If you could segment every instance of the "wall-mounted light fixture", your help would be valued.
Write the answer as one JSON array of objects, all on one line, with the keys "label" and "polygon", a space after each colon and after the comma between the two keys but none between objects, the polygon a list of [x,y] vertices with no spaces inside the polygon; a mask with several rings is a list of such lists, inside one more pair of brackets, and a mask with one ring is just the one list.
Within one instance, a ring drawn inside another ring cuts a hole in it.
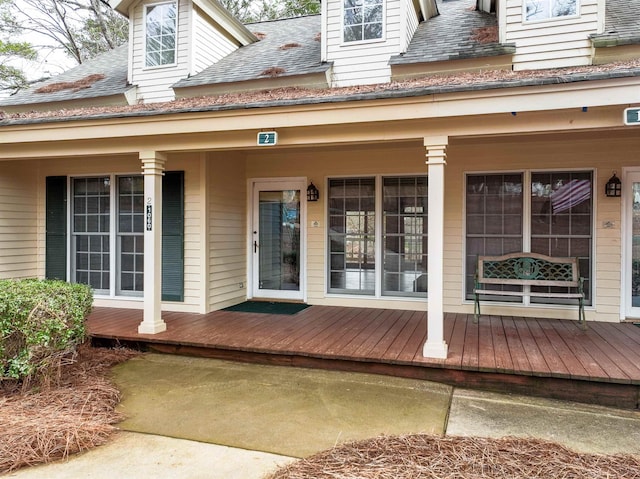
[{"label": "wall-mounted light fixture", "polygon": [[307,190],[307,201],[311,202],[315,202],[318,201],[319,197],[319,192],[316,186],[311,182],[308,187]]},{"label": "wall-mounted light fixture", "polygon": [[612,177],[608,181],[605,186],[605,195],[608,197],[621,197],[621,181],[616,175],[615,170]]}]

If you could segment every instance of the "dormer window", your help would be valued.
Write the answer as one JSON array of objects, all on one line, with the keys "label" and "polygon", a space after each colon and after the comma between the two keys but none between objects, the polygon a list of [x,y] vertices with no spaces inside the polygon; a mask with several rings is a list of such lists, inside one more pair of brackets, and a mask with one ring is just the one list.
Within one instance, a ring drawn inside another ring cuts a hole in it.
[{"label": "dormer window", "polygon": [[152,67],[176,64],[177,6],[176,2],[168,2],[159,4],[147,5],[145,11],[145,38],[146,42],[145,61],[145,67]]},{"label": "dormer window", "polygon": [[383,22],[384,0],[343,0],[343,42],[356,42],[382,39],[383,35]]},{"label": "dormer window", "polygon": [[557,18],[561,17],[576,16],[578,12],[578,0],[524,0],[525,16],[525,21],[536,21]]}]

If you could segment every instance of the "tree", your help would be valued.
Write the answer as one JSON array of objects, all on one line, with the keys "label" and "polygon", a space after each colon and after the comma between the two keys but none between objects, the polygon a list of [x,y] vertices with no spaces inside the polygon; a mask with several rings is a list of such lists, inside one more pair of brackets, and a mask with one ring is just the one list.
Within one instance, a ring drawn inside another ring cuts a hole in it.
[{"label": "tree", "polygon": [[320,4],[319,0],[221,0],[222,5],[242,22],[247,23],[306,15],[320,13]]},{"label": "tree", "polygon": [[[0,89],[25,87],[26,81],[24,73],[10,63],[16,58],[36,59],[36,50],[46,56],[48,52],[61,51],[78,64],[125,43],[128,37],[128,21],[110,7],[107,0],[0,0],[0,32],[38,39],[38,44],[14,43],[0,39]],[[246,23],[318,13],[320,9],[319,0],[221,0],[222,4],[239,20]]]},{"label": "tree", "polygon": [[45,49],[60,49],[76,62],[80,64],[102,52],[112,49],[126,42],[128,33],[128,21],[109,7],[108,3],[100,0],[3,0],[0,4],[2,11],[2,27],[23,34],[36,34],[48,44],[39,47]]},{"label": "tree", "polygon": [[11,64],[11,62],[17,59],[35,60],[38,54],[29,43],[18,43],[0,40],[0,90],[17,90],[26,86],[27,82],[26,76],[22,70]]},{"label": "tree", "polygon": [[[10,35],[15,33],[10,27],[0,28],[3,37],[0,37],[0,90],[16,90],[24,87],[27,83],[26,76],[22,70],[16,66],[17,64],[16,60],[24,59],[27,60],[35,60],[38,54],[31,45],[25,42],[16,42],[9,39]],[[10,0],[0,0],[0,10],[7,5]]]}]

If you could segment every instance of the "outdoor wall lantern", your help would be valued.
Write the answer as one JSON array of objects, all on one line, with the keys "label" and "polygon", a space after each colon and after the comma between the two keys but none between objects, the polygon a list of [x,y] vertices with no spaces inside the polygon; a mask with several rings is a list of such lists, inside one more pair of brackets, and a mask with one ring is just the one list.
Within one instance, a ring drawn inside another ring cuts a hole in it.
[{"label": "outdoor wall lantern", "polygon": [[307,190],[307,201],[311,202],[315,202],[318,201],[319,197],[319,192],[316,186],[311,182],[308,187]]},{"label": "outdoor wall lantern", "polygon": [[605,195],[608,197],[621,197],[621,181],[616,175],[615,170],[612,177],[608,181],[605,186]]}]

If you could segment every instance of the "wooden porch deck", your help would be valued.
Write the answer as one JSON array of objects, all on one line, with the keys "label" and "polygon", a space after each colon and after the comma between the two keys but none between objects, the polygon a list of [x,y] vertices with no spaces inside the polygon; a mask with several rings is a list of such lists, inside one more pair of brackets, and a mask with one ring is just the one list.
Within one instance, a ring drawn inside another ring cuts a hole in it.
[{"label": "wooden porch deck", "polygon": [[445,339],[450,348],[447,360],[427,359],[421,356],[427,330],[425,312],[312,306],[294,315],[281,315],[218,311],[203,315],[185,313],[163,312],[168,331],[154,335],[137,334],[137,327],[142,319],[142,310],[95,308],[88,319],[89,334],[94,342],[132,344],[158,351],[262,363],[365,372],[431,380],[459,386],[559,398],[629,409],[638,409],[640,390],[640,327],[627,323],[589,323],[585,332],[575,322],[552,319],[485,316],[475,325],[471,314],[445,314]]}]

